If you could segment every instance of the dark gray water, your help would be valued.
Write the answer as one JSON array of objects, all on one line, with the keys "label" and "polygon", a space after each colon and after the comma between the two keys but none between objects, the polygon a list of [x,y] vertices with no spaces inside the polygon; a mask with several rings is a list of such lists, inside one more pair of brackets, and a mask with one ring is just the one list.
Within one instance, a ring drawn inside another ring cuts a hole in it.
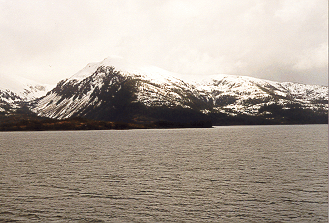
[{"label": "dark gray water", "polygon": [[208,129],[138,130],[118,131],[79,131],[57,132],[0,132],[0,222],[194,222],[328,222],[328,125],[298,125],[296,126],[265,126],[219,127]]}]

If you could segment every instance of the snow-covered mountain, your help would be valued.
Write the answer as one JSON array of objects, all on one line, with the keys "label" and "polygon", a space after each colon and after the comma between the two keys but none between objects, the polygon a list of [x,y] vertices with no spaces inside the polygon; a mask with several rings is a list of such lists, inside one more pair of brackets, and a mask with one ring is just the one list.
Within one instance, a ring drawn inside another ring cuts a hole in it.
[{"label": "snow-covered mountain", "polygon": [[47,84],[42,84],[35,81],[13,75],[6,75],[0,74],[0,112],[7,110],[11,108],[19,108],[22,102],[27,102],[46,95],[46,93],[55,86]]},{"label": "snow-covered mountain", "polygon": [[[71,77],[61,81],[43,97],[27,97],[33,93],[24,94],[24,90],[14,90],[22,94],[9,95],[5,96],[13,101],[25,100],[30,102],[30,109],[40,116],[61,119],[78,116],[101,120],[131,120],[135,121],[146,120],[194,120],[206,119],[210,117],[231,117],[245,115],[252,117],[274,118],[267,115],[271,113],[269,105],[279,105],[281,110],[295,112],[293,109],[302,109],[312,112],[328,112],[328,87],[326,86],[300,84],[288,82],[277,82],[244,76],[226,75],[214,75],[200,83],[190,83],[177,78],[177,74],[152,66],[129,63],[122,58],[110,57],[98,63],[91,63]],[[289,116],[284,111],[277,114]],[[30,88],[32,93],[34,88]]]},{"label": "snow-covered mountain", "polygon": [[[60,82],[52,91],[48,92],[47,96],[39,100],[36,106],[33,110],[40,115],[55,118],[67,118],[77,115],[81,116],[91,112],[90,105],[95,109],[99,109],[104,106],[108,107],[112,106],[112,110],[115,110],[115,98],[121,97],[120,94],[125,90],[134,92],[132,104],[139,102],[147,106],[166,106],[171,107],[180,106],[184,108],[192,108],[194,105],[194,100],[201,97],[198,91],[191,85],[181,80],[176,78],[169,72],[159,68],[151,66],[139,66],[128,63],[122,59],[110,57],[99,63],[95,63],[89,64],[83,69],[71,77]],[[121,88],[128,88],[123,90]]]},{"label": "snow-covered mountain", "polygon": [[246,76],[226,75],[215,75],[202,82],[204,83],[195,84],[196,88],[210,101],[213,103],[215,109],[225,113],[229,113],[233,114],[240,113],[244,113],[250,115],[257,114],[259,109],[264,105],[277,104],[284,106],[284,107],[292,103],[300,104],[304,108],[308,108],[314,110],[324,109],[328,110],[328,86],[308,85],[289,82],[278,82],[254,78]]},{"label": "snow-covered mountain", "polygon": [[45,95],[50,90],[54,87],[54,85],[44,84],[39,83],[35,81],[21,77],[13,75],[6,75],[0,74],[0,80],[1,78],[0,86],[0,90],[3,92],[12,92],[22,99],[27,101],[41,97]]}]

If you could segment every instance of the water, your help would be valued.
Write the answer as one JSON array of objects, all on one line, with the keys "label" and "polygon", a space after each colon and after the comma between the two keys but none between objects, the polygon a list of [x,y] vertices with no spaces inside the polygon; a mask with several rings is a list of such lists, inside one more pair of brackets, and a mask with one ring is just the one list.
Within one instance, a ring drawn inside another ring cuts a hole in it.
[{"label": "water", "polygon": [[102,131],[34,132],[0,132],[0,222],[328,222],[328,125],[298,125],[296,126],[253,126],[217,127],[210,129],[194,129]]}]

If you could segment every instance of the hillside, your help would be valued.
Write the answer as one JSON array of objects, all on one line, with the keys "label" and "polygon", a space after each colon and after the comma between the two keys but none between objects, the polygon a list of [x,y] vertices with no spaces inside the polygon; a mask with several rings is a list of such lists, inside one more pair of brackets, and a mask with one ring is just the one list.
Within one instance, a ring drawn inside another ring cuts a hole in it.
[{"label": "hillside", "polygon": [[287,82],[281,83],[244,76],[226,75],[215,75],[200,83],[191,83],[178,79],[173,73],[151,66],[131,64],[120,58],[110,57],[101,62],[89,64],[83,69],[71,77],[61,81],[43,97],[33,98],[24,97],[9,91],[2,91],[2,114],[7,113],[11,109],[20,108],[23,102],[24,108],[40,117],[62,120],[77,117],[83,117],[91,120],[133,123],[147,125],[154,123],[178,123],[211,122],[215,125],[248,124],[291,124],[314,123],[328,123],[328,86],[309,85]]}]

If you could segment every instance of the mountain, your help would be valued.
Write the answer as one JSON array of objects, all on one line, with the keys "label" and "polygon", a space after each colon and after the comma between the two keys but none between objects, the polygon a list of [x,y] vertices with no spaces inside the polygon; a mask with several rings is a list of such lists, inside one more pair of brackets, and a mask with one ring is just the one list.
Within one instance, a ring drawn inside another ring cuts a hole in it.
[{"label": "mountain", "polygon": [[168,127],[177,126],[209,126],[210,121],[215,125],[250,124],[279,124],[328,123],[328,86],[309,85],[287,82],[277,82],[244,76],[228,75],[214,75],[199,83],[189,83],[176,77],[180,75],[152,66],[129,63],[123,59],[116,57],[110,57],[98,63],[91,63],[71,77],[61,81],[54,87],[37,83],[23,78],[1,75],[0,92],[0,123],[12,123],[21,120],[32,120],[38,118],[64,119],[78,117],[102,121],[134,123],[143,125]]},{"label": "mountain", "polygon": [[26,104],[30,101],[43,96],[53,87],[52,85],[42,84],[36,82],[31,80],[13,75],[6,75],[0,74],[0,80],[1,78],[0,87],[0,121],[7,120],[9,116],[15,116],[15,119],[17,119],[17,113],[20,113],[20,116],[24,113],[24,119],[27,114],[33,115],[31,111],[30,112]]},{"label": "mountain", "polygon": [[292,104],[299,104],[302,108],[314,110],[328,110],[328,86],[308,85],[289,82],[278,82],[254,78],[246,76],[226,75],[214,75],[214,76],[200,84],[195,85],[198,90],[214,105],[213,109],[233,115],[238,114],[256,115],[261,107],[265,105],[275,104],[280,105],[287,109]]},{"label": "mountain", "polygon": [[54,87],[53,85],[46,84],[42,84],[35,81],[31,80],[21,77],[13,75],[6,75],[0,74],[1,81],[0,84],[0,91],[3,92],[9,92],[14,94],[22,100],[27,101],[28,101],[44,96],[48,91]]},{"label": "mountain", "polygon": [[177,78],[175,74],[153,66],[134,64],[129,63],[121,58],[111,57],[97,63],[92,63],[71,77],[61,81],[43,97],[31,101],[30,109],[40,116],[58,119],[62,119],[80,116],[91,119],[109,121],[142,122],[154,122],[158,121],[177,122],[212,121],[216,124],[265,124],[296,123],[318,123],[327,122],[328,106],[328,86],[308,85],[286,82],[282,83],[243,76],[227,75],[216,75],[200,83],[189,83]]},{"label": "mountain", "polygon": [[[172,76],[170,72],[151,66],[140,66],[127,63],[123,59],[110,57],[99,63],[88,64],[86,67],[71,77],[58,83],[56,87],[52,90],[44,97],[36,101],[32,110],[42,116],[53,118],[62,119],[77,116],[81,116],[93,119],[112,121],[117,120],[130,121],[128,120],[150,119],[151,115],[156,120],[162,117],[171,114],[165,114],[158,117],[157,111],[160,107],[168,108],[180,108],[190,110],[190,115],[203,116],[190,108],[197,108],[199,102],[204,103],[199,97],[202,97],[194,87]],[[181,118],[187,120],[189,117],[184,117],[176,116]]]}]

